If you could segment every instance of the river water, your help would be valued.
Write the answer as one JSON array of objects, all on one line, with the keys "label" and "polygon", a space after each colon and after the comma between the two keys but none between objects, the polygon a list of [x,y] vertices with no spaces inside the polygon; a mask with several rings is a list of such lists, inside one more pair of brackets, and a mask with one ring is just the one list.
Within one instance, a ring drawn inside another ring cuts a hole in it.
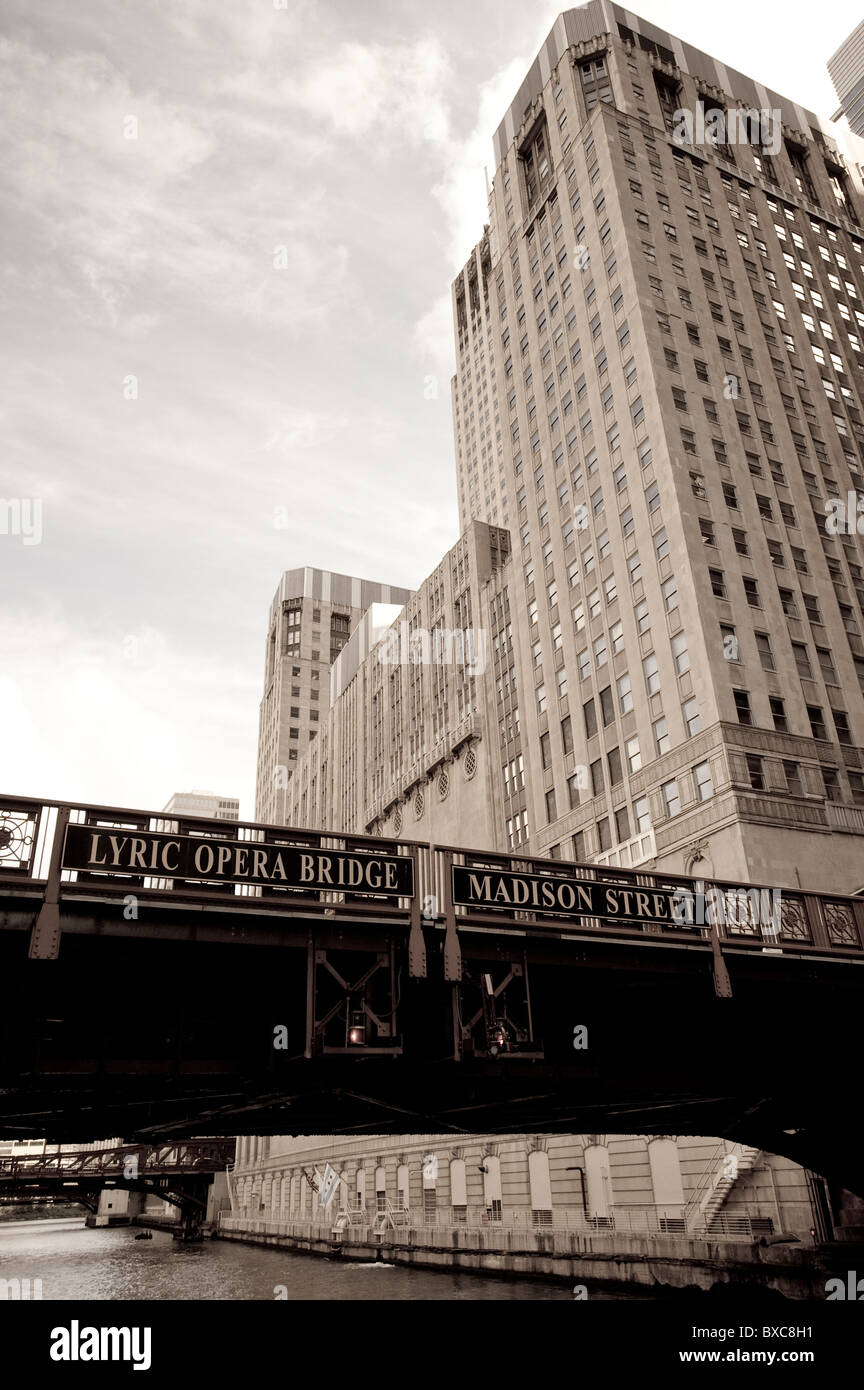
[{"label": "river water", "polygon": [[155,1230],[151,1242],[135,1242],[136,1227],[86,1228],[83,1217],[3,1221],[0,1225],[0,1278],[41,1279],[43,1300],[274,1300],[277,1296],[289,1300],[524,1300],[574,1299],[569,1285],[544,1281],[500,1279],[448,1271],[437,1272],[374,1264],[344,1264],[319,1257],[217,1240],[186,1246]]}]

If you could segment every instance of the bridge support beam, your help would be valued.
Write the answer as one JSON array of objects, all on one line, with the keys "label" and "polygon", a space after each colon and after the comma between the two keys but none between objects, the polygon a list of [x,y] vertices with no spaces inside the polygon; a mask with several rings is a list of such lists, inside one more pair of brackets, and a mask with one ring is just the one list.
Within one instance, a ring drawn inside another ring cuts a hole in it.
[{"label": "bridge support beam", "polygon": [[58,807],[51,858],[44,899],[32,929],[29,951],[30,959],[56,960],[59,956],[59,951],[61,932],[59,898],[62,856],[65,833],[70,817],[70,808]]}]

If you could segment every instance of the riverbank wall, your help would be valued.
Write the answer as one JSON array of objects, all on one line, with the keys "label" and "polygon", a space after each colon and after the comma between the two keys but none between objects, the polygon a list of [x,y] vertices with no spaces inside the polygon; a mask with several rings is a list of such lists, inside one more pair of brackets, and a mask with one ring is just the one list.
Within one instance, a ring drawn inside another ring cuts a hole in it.
[{"label": "riverbank wall", "polygon": [[508,1277],[553,1279],[573,1284],[575,1296],[590,1297],[592,1290],[643,1290],[648,1297],[687,1291],[730,1292],[796,1300],[825,1300],[827,1279],[846,1276],[850,1251],[832,1246],[806,1248],[798,1243],[765,1244],[757,1242],[544,1230],[485,1230],[426,1227],[402,1228],[379,1234],[349,1228],[338,1236],[312,1223],[277,1223],[239,1217],[222,1217],[215,1235],[221,1238],[347,1261],[373,1262]]}]

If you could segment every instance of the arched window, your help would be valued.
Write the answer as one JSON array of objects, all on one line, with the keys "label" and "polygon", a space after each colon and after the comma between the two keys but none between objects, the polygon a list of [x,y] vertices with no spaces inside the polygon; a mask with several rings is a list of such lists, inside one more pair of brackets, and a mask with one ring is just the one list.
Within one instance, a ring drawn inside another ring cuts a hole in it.
[{"label": "arched window", "polygon": [[494,1221],[502,1221],[502,1196],[500,1166],[500,1159],[494,1155],[486,1155],[483,1160],[484,1200],[486,1211],[487,1220]]},{"label": "arched window", "polygon": [[612,1202],[611,1191],[611,1182],[608,1150],[605,1145],[590,1145],[584,1151],[588,1211],[592,1218],[608,1218]]},{"label": "arched window", "polygon": [[[683,1229],[684,1223],[685,1200],[681,1173],[679,1152],[677,1142],[672,1138],[656,1138],[648,1143],[648,1155],[657,1217],[662,1230]],[[675,1222],[674,1228],[669,1224]]]},{"label": "arched window", "polygon": [[409,1208],[410,1202],[409,1169],[407,1164],[399,1164],[397,1171],[397,1183],[398,1205],[400,1209],[405,1210]]},{"label": "arched window", "polygon": [[438,1170],[437,1155],[433,1152],[429,1151],[422,1156],[422,1181],[424,1220],[429,1225],[435,1224],[437,1219],[437,1174]]},{"label": "arched window", "polygon": [[379,1165],[375,1170],[376,1212],[386,1212],[386,1175],[384,1167]]},{"label": "arched window", "polygon": [[467,1223],[467,1182],[466,1165],[464,1159],[453,1159],[450,1164],[451,1210],[454,1223]]},{"label": "arched window", "polygon": [[548,1152],[536,1150],[529,1153],[528,1158],[529,1183],[531,1199],[532,1217],[535,1224],[552,1224],[552,1194]]}]

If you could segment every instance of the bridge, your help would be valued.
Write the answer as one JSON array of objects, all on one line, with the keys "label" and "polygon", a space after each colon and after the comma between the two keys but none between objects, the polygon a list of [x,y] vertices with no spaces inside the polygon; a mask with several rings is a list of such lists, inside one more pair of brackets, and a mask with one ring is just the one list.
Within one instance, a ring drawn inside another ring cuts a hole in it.
[{"label": "bridge", "polygon": [[119,1133],[141,1142],[198,1135],[579,1132],[718,1135],[787,1156],[861,1196],[864,1188],[855,1077],[864,1011],[864,899],[772,888],[372,838],[0,795],[0,1135],[72,1142]]},{"label": "bridge", "polygon": [[235,1141],[221,1138],[183,1140],[164,1143],[124,1145],[73,1152],[26,1154],[0,1158],[0,1197],[21,1201],[44,1196],[61,1197],[96,1213],[100,1195],[106,1188],[121,1189],[157,1197],[179,1209],[183,1239],[194,1238],[206,1213],[207,1191],[216,1172],[224,1171],[235,1160]]}]

